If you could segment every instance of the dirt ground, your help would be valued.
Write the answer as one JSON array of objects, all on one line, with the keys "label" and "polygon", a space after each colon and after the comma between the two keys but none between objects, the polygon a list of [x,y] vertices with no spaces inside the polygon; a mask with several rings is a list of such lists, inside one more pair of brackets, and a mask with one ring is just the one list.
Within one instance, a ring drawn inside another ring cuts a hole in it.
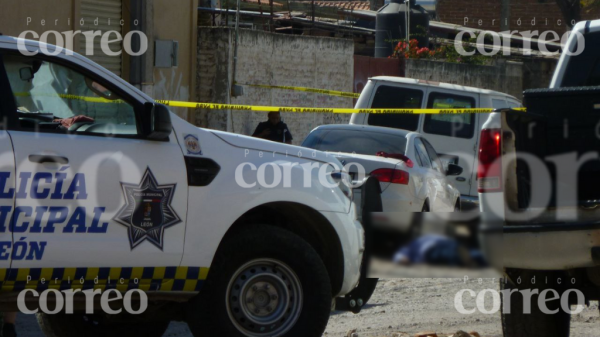
[{"label": "dirt ground", "polygon": [[[329,336],[345,336],[348,330],[355,329],[358,336],[396,337],[398,332],[405,332],[399,336],[410,336],[423,331],[433,331],[440,335],[452,334],[460,330],[468,332],[474,331],[479,333],[482,337],[502,337],[500,314],[483,314],[478,311],[470,315],[461,314],[454,308],[454,297],[459,290],[467,288],[472,289],[476,292],[486,289],[499,290],[497,279],[482,279],[482,283],[472,279],[465,284],[464,279],[416,278],[411,279],[383,279],[379,281],[378,286],[370,302],[365,309],[358,314],[333,312],[325,334]],[[583,312],[572,317],[571,336],[577,337],[584,336],[600,336],[600,320],[597,302],[592,302]],[[463,304],[467,310],[475,307],[475,300],[465,295]],[[486,307],[489,311],[492,307],[490,299]]]},{"label": "dirt ground", "polygon": [[[454,297],[459,290],[469,288],[477,292],[486,288],[498,290],[498,280],[483,279],[481,284],[476,280],[470,280],[465,284],[463,279],[419,278],[412,279],[383,279],[379,281],[378,286],[369,304],[358,314],[339,312],[333,312],[324,336],[345,336],[349,330],[355,329],[358,336],[390,337],[395,336],[412,336],[419,331],[434,331],[441,335],[452,334],[459,330],[463,330],[467,332],[476,331],[483,337],[491,337],[502,336],[502,332],[499,313],[489,315],[478,312],[470,315],[459,314],[454,306]],[[572,318],[571,336],[600,336],[600,320],[597,302],[593,302],[584,311]],[[33,315],[22,315],[18,316],[17,331],[19,337],[39,337],[43,336]],[[173,322],[164,336],[170,337],[192,337],[186,324]],[[464,300],[465,309],[475,308],[475,300],[465,295]],[[490,303],[487,308],[491,310],[491,300],[485,303]],[[408,333],[398,335],[399,332]]]}]

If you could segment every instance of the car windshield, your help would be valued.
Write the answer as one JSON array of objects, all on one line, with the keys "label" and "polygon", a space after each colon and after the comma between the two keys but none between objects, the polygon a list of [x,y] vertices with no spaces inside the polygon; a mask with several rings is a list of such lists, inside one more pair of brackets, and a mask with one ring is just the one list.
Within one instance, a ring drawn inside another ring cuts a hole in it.
[{"label": "car windshield", "polygon": [[360,130],[322,129],[310,133],[301,146],[329,152],[336,152],[353,153],[367,155],[374,155],[379,151],[396,154],[405,154],[406,144],[406,139],[404,136]]}]

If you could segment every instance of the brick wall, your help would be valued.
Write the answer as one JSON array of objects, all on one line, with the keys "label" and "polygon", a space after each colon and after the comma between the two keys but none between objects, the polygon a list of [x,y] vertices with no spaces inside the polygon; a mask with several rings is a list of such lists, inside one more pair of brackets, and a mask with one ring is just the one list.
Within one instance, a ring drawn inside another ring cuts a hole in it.
[{"label": "brick wall", "polygon": [[[352,92],[353,84],[353,60],[354,48],[352,40],[315,37],[296,36],[249,30],[240,30],[236,79],[238,83],[309,87]],[[312,107],[353,107],[353,99],[294,91],[266,89],[244,86],[244,96],[228,99],[228,78],[231,82],[233,63],[233,49],[234,35],[233,30],[224,28],[199,27],[197,89],[199,99],[204,102],[275,106]],[[227,119],[228,111],[215,111],[197,110],[195,123],[199,126],[251,135],[258,123],[267,120],[267,112],[231,111],[231,119]],[[308,114],[282,113],[282,117],[294,137],[293,144],[300,144],[310,130],[319,125],[335,123],[348,123],[350,116],[337,114]]]},{"label": "brick wall", "polygon": [[[437,0],[437,15],[442,22],[464,25],[469,27],[487,30],[500,31],[500,21],[508,18],[501,18],[501,0]],[[554,0],[512,0],[510,3],[510,17],[507,21],[510,29],[520,31],[537,30],[541,32],[548,30],[554,30],[561,36],[567,29],[564,19],[559,8]],[[600,18],[600,10],[594,10],[590,11],[582,10],[582,18],[587,20]]]}]

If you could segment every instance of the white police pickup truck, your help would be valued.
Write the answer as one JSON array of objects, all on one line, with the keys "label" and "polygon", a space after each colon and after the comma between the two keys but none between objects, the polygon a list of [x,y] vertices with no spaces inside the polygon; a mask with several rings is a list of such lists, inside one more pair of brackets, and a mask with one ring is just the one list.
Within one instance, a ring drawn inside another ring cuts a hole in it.
[{"label": "white police pickup truck", "polygon": [[1,285],[0,306],[4,311],[16,307],[16,294],[25,289],[141,289],[147,292],[150,305],[143,315],[89,315],[76,309],[74,314],[40,314],[38,318],[47,334],[59,336],[162,336],[170,320],[185,320],[195,336],[320,336],[327,325],[333,298],[349,293],[357,284],[364,245],[363,230],[357,219],[350,192],[333,168],[340,163],[323,153],[248,137],[198,128],[173,115],[169,110],[112,73],[84,57],[50,45],[0,36],[0,112],[4,127],[0,133],[0,281]]}]

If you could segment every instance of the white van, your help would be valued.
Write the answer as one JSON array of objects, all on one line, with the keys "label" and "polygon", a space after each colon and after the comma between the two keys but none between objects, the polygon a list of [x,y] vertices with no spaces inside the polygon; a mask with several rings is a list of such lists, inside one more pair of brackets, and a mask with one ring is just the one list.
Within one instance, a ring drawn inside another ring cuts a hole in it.
[{"label": "white van", "polygon": [[[463,168],[462,174],[451,178],[461,194],[461,210],[478,209],[478,196],[476,178],[479,131],[489,114],[480,114],[441,115],[437,114],[353,114],[349,123],[390,127],[419,132],[430,142],[446,163],[453,163]],[[522,106],[518,99],[510,95],[495,91],[458,85],[405,78],[380,76],[371,78],[363,90],[356,104],[356,108],[498,108],[513,108]]]}]

